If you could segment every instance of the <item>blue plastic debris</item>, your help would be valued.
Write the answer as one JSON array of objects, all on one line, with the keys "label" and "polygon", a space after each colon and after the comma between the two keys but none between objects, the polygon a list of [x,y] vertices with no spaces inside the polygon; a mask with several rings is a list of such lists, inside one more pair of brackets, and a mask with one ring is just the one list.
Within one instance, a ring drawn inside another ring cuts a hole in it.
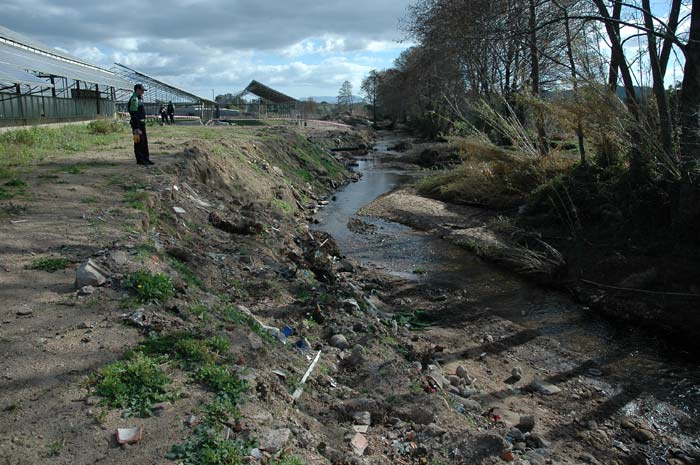
[{"label": "blue plastic debris", "polygon": [[288,326],[284,326],[281,331],[285,336],[285,337],[289,337],[294,333],[294,329]]},{"label": "blue plastic debris", "polygon": [[294,345],[303,353],[306,353],[310,348],[308,341],[304,338],[300,338],[300,339],[296,341]]}]

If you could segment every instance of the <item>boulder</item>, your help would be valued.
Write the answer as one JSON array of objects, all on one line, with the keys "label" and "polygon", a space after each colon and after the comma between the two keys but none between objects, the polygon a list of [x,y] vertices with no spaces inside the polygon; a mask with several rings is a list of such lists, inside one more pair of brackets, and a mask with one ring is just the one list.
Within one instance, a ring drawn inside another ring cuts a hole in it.
[{"label": "boulder", "polygon": [[92,286],[97,287],[103,285],[107,280],[107,273],[100,268],[98,264],[91,259],[89,259],[79,267],[76,273],[76,278],[75,285],[77,289],[80,289],[87,286]]},{"label": "boulder", "polygon": [[269,430],[261,434],[258,438],[260,448],[272,454],[275,454],[283,449],[289,441],[291,434],[291,430],[287,428],[280,428],[282,429]]}]

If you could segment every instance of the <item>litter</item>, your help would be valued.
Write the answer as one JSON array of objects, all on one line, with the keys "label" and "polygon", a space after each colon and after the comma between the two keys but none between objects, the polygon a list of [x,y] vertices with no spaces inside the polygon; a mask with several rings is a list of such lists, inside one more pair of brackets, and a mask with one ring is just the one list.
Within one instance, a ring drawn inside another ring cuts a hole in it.
[{"label": "litter", "polygon": [[118,428],[116,434],[117,442],[120,444],[132,444],[140,442],[142,438],[142,427],[132,427],[130,428]]},{"label": "litter", "polygon": [[299,399],[303,393],[303,389],[306,382],[319,360],[322,353],[322,351],[319,351],[299,383],[299,387],[295,390],[293,394],[293,398],[295,401]]}]

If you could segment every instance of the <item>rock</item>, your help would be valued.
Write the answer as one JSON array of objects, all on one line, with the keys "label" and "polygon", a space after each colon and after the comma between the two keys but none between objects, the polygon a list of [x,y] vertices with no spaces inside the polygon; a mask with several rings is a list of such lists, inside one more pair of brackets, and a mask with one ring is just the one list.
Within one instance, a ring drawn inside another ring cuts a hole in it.
[{"label": "rock", "polygon": [[85,286],[81,288],[77,293],[81,296],[86,296],[91,295],[96,291],[96,287],[89,285],[91,286]]},{"label": "rock", "polygon": [[478,401],[471,399],[467,399],[460,396],[454,394],[450,394],[456,402],[460,404],[464,407],[465,411],[476,412],[478,413],[482,411],[482,406]]},{"label": "rock", "polygon": [[354,265],[349,261],[344,259],[337,262],[334,267],[336,273],[341,273],[345,272],[352,273],[356,270],[355,269]]},{"label": "rock", "polygon": [[531,465],[547,465],[547,461],[545,457],[538,453],[533,451],[529,451],[526,455],[527,460],[529,461]]},{"label": "rock", "polygon": [[531,385],[532,389],[541,394],[548,396],[557,394],[561,392],[561,389],[554,385],[540,380],[534,380]]},{"label": "rock", "polygon": [[275,454],[283,449],[289,441],[291,433],[291,430],[287,428],[280,428],[282,429],[270,430],[262,433],[258,438],[261,449],[272,454]]},{"label": "rock", "polygon": [[622,420],[621,420],[620,424],[623,429],[635,429],[636,427],[634,423],[630,420],[628,419],[624,419]]},{"label": "rock", "polygon": [[368,445],[368,441],[364,435],[360,433],[356,433],[352,438],[350,442],[354,453],[358,456],[362,456],[364,453]]},{"label": "rock", "polygon": [[345,336],[341,334],[336,334],[330,338],[329,344],[332,346],[342,350],[349,348],[349,344]]},{"label": "rock", "polygon": [[631,433],[634,438],[639,442],[646,443],[654,441],[655,437],[654,433],[646,429],[642,428],[637,428],[639,429],[634,429]]},{"label": "rock", "polygon": [[583,453],[579,454],[578,459],[584,461],[582,462],[588,463],[594,465],[600,465],[600,463],[592,454],[583,452],[585,453]]},{"label": "rock", "polygon": [[475,379],[470,377],[467,371],[464,367],[460,365],[460,366],[457,367],[456,371],[456,375],[460,378],[464,380],[467,385],[471,385],[475,380]]},{"label": "rock", "polygon": [[527,446],[536,449],[549,449],[549,443],[543,438],[537,434],[530,433],[526,437],[526,442]]},{"label": "rock", "polygon": [[364,353],[364,347],[358,344],[353,347],[351,355],[344,360],[349,366],[356,367],[363,364],[366,360]]},{"label": "rock", "polygon": [[107,280],[107,273],[102,270],[97,263],[96,263],[91,259],[89,259],[81,265],[76,272],[76,280],[75,284],[76,288],[80,289],[86,286],[95,286],[97,287],[103,285]]},{"label": "rock", "polygon": [[345,308],[351,311],[358,311],[358,312],[362,309],[356,299],[352,298],[350,298],[341,301]]},{"label": "rock", "polygon": [[514,427],[509,431],[509,435],[512,440],[513,443],[516,443],[525,442],[525,436],[520,428]]},{"label": "rock", "polygon": [[520,381],[522,378],[522,371],[520,367],[514,367],[511,372],[511,378],[515,381]]},{"label": "rock", "polygon": [[535,425],[535,419],[534,415],[524,415],[520,416],[518,425],[517,426],[518,429],[523,432],[530,432],[534,429]]},{"label": "rock", "polygon": [[111,259],[119,266],[123,266],[127,264],[129,262],[129,258],[128,254],[124,251],[118,250],[120,251],[112,251],[110,255]]},{"label": "rock", "polygon": [[361,411],[359,412],[355,412],[351,415],[355,423],[359,425],[371,425],[371,416],[370,412],[365,411]]},{"label": "rock", "polygon": [[398,415],[402,420],[421,425],[427,425],[435,422],[436,418],[434,412],[423,407],[417,406],[405,408],[397,412]]},{"label": "rock", "polygon": [[16,313],[17,316],[31,316],[33,313],[33,309],[29,308],[30,307],[23,306],[23,307],[17,310]]},{"label": "rock", "polygon": [[451,375],[447,377],[448,380],[451,385],[457,387],[461,385],[462,383],[462,378],[461,378],[457,376]]}]

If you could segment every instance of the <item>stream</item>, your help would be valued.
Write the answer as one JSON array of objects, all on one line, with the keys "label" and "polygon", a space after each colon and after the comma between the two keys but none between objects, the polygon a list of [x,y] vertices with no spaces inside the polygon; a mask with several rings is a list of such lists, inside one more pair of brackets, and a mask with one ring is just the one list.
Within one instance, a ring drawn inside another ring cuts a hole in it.
[{"label": "stream", "polygon": [[[317,215],[319,223],[315,228],[332,234],[343,253],[367,266],[413,281],[437,293],[460,292],[469,298],[470,305],[516,323],[541,335],[555,339],[564,347],[581,354],[605,371],[607,381],[652,398],[654,420],[660,429],[673,429],[672,422],[664,421],[664,408],[669,404],[684,411],[695,419],[700,412],[700,368],[695,360],[689,360],[686,354],[674,351],[644,332],[629,327],[623,328],[599,317],[564,294],[536,286],[481,260],[470,252],[432,235],[392,222],[357,216],[358,210],[379,196],[415,178],[421,173],[397,169],[394,164],[382,161],[388,156],[399,156],[388,148],[403,138],[399,134],[385,133],[380,135],[373,152],[357,160],[356,169],[363,177],[336,193],[336,199]],[[354,218],[370,225],[372,232],[356,232],[347,225]],[[633,396],[621,403],[621,408],[633,411],[641,407],[635,403],[641,396]]]}]

